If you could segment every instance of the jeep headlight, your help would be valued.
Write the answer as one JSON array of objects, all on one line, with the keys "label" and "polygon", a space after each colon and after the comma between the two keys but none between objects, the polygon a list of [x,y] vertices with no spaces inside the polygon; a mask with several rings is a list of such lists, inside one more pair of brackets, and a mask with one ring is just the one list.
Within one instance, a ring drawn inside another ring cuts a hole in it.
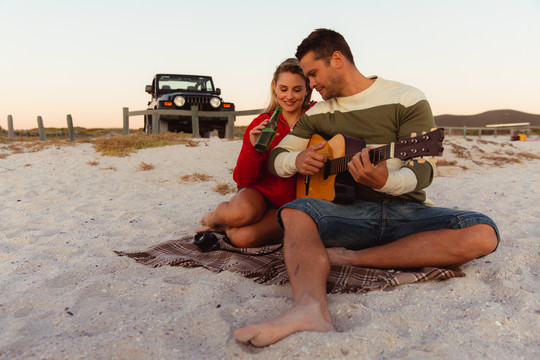
[{"label": "jeep headlight", "polygon": [[181,96],[177,96],[174,98],[174,102],[177,107],[182,107],[185,103],[185,98]]},{"label": "jeep headlight", "polygon": [[221,104],[221,100],[219,98],[215,97],[213,97],[210,101],[211,106],[214,108],[219,108]]}]

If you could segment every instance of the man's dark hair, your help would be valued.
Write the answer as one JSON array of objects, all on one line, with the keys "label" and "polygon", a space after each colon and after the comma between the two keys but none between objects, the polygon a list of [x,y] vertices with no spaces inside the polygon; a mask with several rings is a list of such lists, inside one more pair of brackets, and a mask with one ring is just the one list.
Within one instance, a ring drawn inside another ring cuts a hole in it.
[{"label": "man's dark hair", "polygon": [[313,51],[316,60],[322,59],[328,63],[331,56],[335,51],[338,51],[344,55],[347,60],[354,64],[354,59],[349,46],[342,35],[335,31],[328,29],[320,28],[315,30],[307,37],[306,37],[298,47],[295,55],[298,60],[301,60],[309,51]]}]

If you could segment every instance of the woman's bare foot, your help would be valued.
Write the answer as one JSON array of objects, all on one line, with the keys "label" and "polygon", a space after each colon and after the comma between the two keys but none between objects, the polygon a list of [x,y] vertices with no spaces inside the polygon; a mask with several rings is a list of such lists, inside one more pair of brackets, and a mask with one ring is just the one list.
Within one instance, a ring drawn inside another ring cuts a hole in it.
[{"label": "woman's bare foot", "polygon": [[196,232],[197,233],[205,231],[211,231],[216,229],[213,229],[208,226],[205,226],[205,225],[195,230]]},{"label": "woman's bare foot", "polygon": [[201,219],[201,221],[200,221],[203,226],[206,226],[210,228],[214,228],[217,225],[213,220],[214,211],[213,211],[206,213]]},{"label": "woman's bare foot", "polygon": [[215,223],[213,220],[214,211],[212,211],[202,216],[200,222],[202,226],[195,231],[198,233],[204,231],[220,231],[225,229],[226,227],[222,225]]},{"label": "woman's bare foot", "polygon": [[302,331],[328,332],[335,330],[328,315],[323,313],[317,303],[307,304],[295,305],[291,310],[277,317],[262,323],[251,325],[235,331],[234,336],[239,341],[249,343],[257,347],[263,347],[274,343],[294,333]]},{"label": "woman's bare foot", "polygon": [[347,248],[341,247],[334,247],[332,248],[327,248],[328,257],[329,257],[331,264],[336,265],[341,265],[358,266],[357,255],[358,257],[358,251],[350,250],[345,249]]}]

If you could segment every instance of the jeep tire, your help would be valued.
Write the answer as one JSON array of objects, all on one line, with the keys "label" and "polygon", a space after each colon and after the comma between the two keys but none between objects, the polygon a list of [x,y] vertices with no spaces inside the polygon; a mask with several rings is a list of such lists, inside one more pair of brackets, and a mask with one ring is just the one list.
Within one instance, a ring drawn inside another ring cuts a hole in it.
[{"label": "jeep tire", "polygon": [[226,126],[222,126],[217,128],[219,138],[225,138],[226,130]]},{"label": "jeep tire", "polygon": [[147,135],[151,135],[152,133],[152,129],[151,116],[145,115],[144,116],[144,133]]}]

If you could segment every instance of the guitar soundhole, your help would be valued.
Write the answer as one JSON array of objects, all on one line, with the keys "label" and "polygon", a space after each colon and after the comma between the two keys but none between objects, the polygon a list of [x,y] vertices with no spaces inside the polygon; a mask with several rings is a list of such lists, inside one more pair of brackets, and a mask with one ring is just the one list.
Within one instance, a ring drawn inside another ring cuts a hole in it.
[{"label": "guitar soundhole", "polygon": [[323,180],[327,180],[330,175],[331,169],[329,164],[331,163],[327,162],[324,168],[323,175]]}]

